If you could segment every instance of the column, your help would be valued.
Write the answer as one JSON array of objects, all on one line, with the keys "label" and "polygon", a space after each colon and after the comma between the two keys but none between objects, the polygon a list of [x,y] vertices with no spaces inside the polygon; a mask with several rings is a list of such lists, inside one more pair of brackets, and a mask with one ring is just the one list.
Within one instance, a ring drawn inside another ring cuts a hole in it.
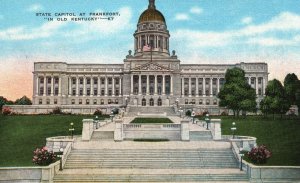
[{"label": "column", "polygon": [[68,81],[69,79],[69,89],[68,96],[70,97],[72,93],[72,78],[70,75]]},{"label": "column", "polygon": [[182,97],[184,97],[184,78],[181,78],[182,82],[182,89],[181,87],[182,91]]},{"label": "column", "polygon": [[165,95],[165,75],[162,75],[163,80],[162,81],[162,95]]},{"label": "column", "polygon": [[189,76],[189,86],[188,84],[189,90],[188,89],[189,94],[189,97],[191,97],[191,78]]},{"label": "column", "polygon": [[213,78],[210,78],[210,96],[213,96],[213,86],[212,88],[213,82]]},{"label": "column", "polygon": [[206,95],[206,79],[207,78],[203,77],[202,87],[204,88],[202,88],[203,92],[202,90],[203,96],[204,98]]},{"label": "column", "polygon": [[266,78],[264,76],[263,79],[262,92],[263,96],[265,96],[266,82]]},{"label": "column", "polygon": [[107,96],[108,92],[108,79],[106,75],[105,77],[105,96]]},{"label": "column", "polygon": [[155,78],[154,83],[155,89],[154,94],[157,95],[157,75],[155,75]]},{"label": "column", "polygon": [[131,75],[131,91],[130,95],[133,95],[133,79],[134,75]]},{"label": "column", "polygon": [[55,77],[51,76],[51,96],[53,96],[54,90],[54,78]]},{"label": "column", "polygon": [[220,90],[220,78],[217,78],[217,94],[219,94]]},{"label": "column", "polygon": [[256,95],[258,95],[258,77],[255,77],[256,79],[255,83]]},{"label": "column", "polygon": [[199,97],[199,83],[198,79],[200,78],[196,77],[196,97]]},{"label": "column", "polygon": [[141,84],[142,86],[141,79],[141,75],[139,75],[139,85],[138,94],[141,95],[142,95],[142,93],[141,88],[142,90]]},{"label": "column", "polygon": [[119,80],[119,96],[122,96],[122,79],[120,75]]},{"label": "column", "polygon": [[173,78],[171,74],[170,77],[170,95],[173,95]]},{"label": "column", "polygon": [[94,78],[95,77],[91,76],[90,81],[91,85],[89,86],[91,86],[90,88],[90,92],[91,96],[90,94],[91,97],[94,96]]},{"label": "column", "polygon": [[83,79],[83,96],[87,95],[86,94],[86,76],[84,76]]},{"label": "column", "polygon": [[248,84],[251,85],[251,77],[248,77]]},{"label": "column", "polygon": [[58,85],[59,89],[58,87],[59,92],[58,90],[58,96],[61,96],[61,86],[62,88],[61,80],[61,76],[59,76],[59,81]]},{"label": "column", "polygon": [[115,79],[113,75],[112,80],[112,96],[115,96]]},{"label": "column", "polygon": [[97,77],[98,81],[97,95],[99,97],[100,97],[101,91],[100,86],[101,78],[99,77]]},{"label": "column", "polygon": [[39,94],[39,76],[37,75],[35,75],[36,79],[36,89],[35,96],[38,96]]},{"label": "column", "polygon": [[77,75],[76,80],[76,96],[80,95],[79,94],[79,79]]},{"label": "column", "polygon": [[146,91],[146,95],[149,95],[150,86],[149,81],[149,77],[151,76],[147,75],[147,82]]}]

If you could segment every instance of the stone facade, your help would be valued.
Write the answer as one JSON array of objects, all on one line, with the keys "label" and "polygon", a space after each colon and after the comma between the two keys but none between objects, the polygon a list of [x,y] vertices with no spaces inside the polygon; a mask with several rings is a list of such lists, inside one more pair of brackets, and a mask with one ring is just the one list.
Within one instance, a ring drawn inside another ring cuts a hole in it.
[{"label": "stone facade", "polygon": [[241,68],[245,71],[247,80],[252,87],[255,88],[258,100],[262,99],[268,79],[268,64],[259,62],[255,63],[219,64],[182,64],[178,58],[175,51],[169,53],[169,41],[170,35],[163,15],[156,9],[151,0],[149,6],[141,15],[134,36],[134,54],[130,50],[122,64],[70,64],[63,62],[36,62],[34,65],[33,106],[69,106],[69,108],[81,106],[93,109],[114,106],[171,106],[176,105],[195,108],[200,112],[212,110],[218,110],[218,100],[217,95],[225,81],[225,73],[227,69],[235,67]]}]

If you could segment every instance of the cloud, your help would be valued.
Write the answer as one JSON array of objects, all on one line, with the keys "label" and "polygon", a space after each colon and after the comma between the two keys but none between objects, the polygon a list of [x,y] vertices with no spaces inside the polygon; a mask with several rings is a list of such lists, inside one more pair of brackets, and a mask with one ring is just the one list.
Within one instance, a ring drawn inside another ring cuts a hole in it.
[{"label": "cloud", "polygon": [[179,13],[175,15],[175,20],[183,21],[184,20],[189,20],[190,18],[188,14],[183,13]]},{"label": "cloud", "polygon": [[42,5],[40,4],[33,4],[27,8],[28,13],[29,12],[33,12],[42,11],[44,9]]},{"label": "cloud", "polygon": [[[192,48],[198,47],[218,47],[230,45],[246,44],[250,44],[264,46],[281,46],[296,45],[299,43],[298,39],[300,39],[298,36],[294,38],[295,34],[300,35],[300,15],[294,13],[288,12],[284,12],[274,17],[269,21],[260,24],[254,25],[248,25],[239,29],[234,30],[220,31],[207,31],[184,29],[179,29],[172,33],[172,36],[179,40],[183,42],[188,46]],[[277,38],[282,34],[287,34],[290,36],[284,39]]]},{"label": "cloud", "polygon": [[252,17],[248,17],[250,16],[246,17],[245,17],[241,20],[242,24],[251,24],[253,20]]},{"label": "cloud", "polygon": [[197,14],[201,14],[203,11],[203,9],[197,6],[195,6],[190,9],[190,13]]}]

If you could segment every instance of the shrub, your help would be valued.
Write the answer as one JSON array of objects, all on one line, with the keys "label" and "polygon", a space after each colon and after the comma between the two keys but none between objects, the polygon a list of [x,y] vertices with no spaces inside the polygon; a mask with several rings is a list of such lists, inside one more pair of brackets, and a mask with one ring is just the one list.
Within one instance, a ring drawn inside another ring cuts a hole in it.
[{"label": "shrub", "polygon": [[228,112],[224,111],[221,113],[221,116],[228,116]]},{"label": "shrub", "polygon": [[3,115],[7,115],[11,114],[11,109],[8,107],[6,106],[2,108],[2,113]]},{"label": "shrub", "polygon": [[187,116],[191,116],[191,111],[189,110],[187,110],[185,114]]},{"label": "shrub", "polygon": [[94,115],[101,116],[102,115],[102,111],[98,109],[96,109],[96,112],[95,110]]},{"label": "shrub", "polygon": [[267,148],[265,145],[263,145],[256,147],[252,148],[250,152],[247,153],[247,156],[253,163],[258,164],[262,164],[266,163],[268,158],[270,158],[272,154]]},{"label": "shrub", "polygon": [[52,112],[52,114],[62,114],[62,112],[60,108],[61,107],[55,107]]},{"label": "shrub", "polygon": [[207,111],[205,111],[201,114],[204,116],[207,116],[205,115],[210,113]]},{"label": "shrub", "polygon": [[34,155],[32,160],[34,164],[40,165],[42,166],[46,166],[52,163],[56,160],[56,156],[53,152],[49,151],[48,150],[46,147],[41,147],[43,148],[37,148],[34,152],[33,150]]}]

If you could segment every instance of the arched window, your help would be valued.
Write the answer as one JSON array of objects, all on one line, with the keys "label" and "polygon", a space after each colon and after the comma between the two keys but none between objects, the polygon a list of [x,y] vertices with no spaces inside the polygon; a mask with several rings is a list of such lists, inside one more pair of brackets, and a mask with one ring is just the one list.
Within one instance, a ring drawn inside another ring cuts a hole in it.
[{"label": "arched window", "polygon": [[162,99],[160,97],[157,102],[158,102],[158,106],[162,106]]},{"label": "arched window", "polygon": [[150,106],[154,106],[154,99],[151,98],[150,101]]},{"label": "arched window", "polygon": [[146,106],[146,99],[144,97],[142,100],[142,106]]}]

